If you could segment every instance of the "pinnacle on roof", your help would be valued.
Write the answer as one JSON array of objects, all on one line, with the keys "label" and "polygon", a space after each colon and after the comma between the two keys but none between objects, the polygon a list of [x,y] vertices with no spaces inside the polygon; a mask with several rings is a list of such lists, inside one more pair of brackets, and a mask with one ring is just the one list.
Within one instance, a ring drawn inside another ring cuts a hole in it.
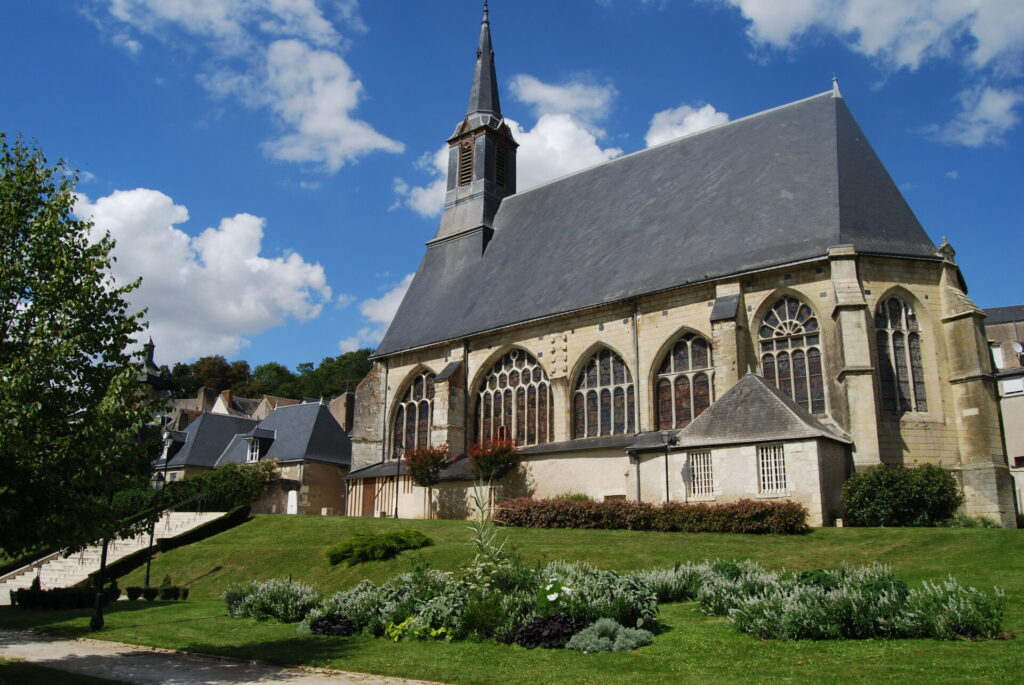
[{"label": "pinnacle on roof", "polygon": [[467,110],[467,117],[477,113],[489,113],[501,118],[497,81],[489,25],[488,1],[484,0],[482,23],[475,67],[469,102]]}]

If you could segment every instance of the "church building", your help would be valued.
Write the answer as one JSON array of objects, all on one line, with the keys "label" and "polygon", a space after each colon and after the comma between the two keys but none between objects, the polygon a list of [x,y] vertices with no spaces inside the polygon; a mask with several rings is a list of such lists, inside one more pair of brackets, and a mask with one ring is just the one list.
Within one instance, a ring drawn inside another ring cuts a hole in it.
[{"label": "church building", "polygon": [[970,299],[952,247],[929,238],[858,126],[836,84],[828,91],[612,160],[517,194],[515,139],[502,116],[488,16],[485,8],[467,112],[451,136],[444,213],[407,293],[374,357],[375,367],[356,392],[348,505],[349,515],[456,516],[469,484],[464,460],[453,465],[433,493],[412,485],[399,460],[404,450],[448,443],[453,455],[464,455],[472,444],[507,437],[520,444],[522,468],[499,485],[503,496],[583,493],[593,498],[722,502],[746,498],[786,498],[805,504],[815,525],[831,525],[843,515],[838,493],[849,473],[881,463],[936,464],[955,474],[966,496],[964,511],[1014,525],[1013,495],[1001,436],[995,379],[983,325],[984,313]]}]

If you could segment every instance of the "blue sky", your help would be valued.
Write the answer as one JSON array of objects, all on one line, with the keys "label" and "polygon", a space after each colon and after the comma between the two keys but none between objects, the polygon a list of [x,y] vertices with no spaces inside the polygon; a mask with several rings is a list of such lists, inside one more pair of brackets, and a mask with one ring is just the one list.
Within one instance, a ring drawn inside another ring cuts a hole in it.
[{"label": "blue sky", "polygon": [[[117,238],[117,278],[144,277],[133,304],[146,308],[161,364],[209,354],[294,365],[378,342],[437,226],[441,183],[438,154],[465,110],[480,20],[480,1],[464,0],[35,0],[7,3],[0,31],[0,130],[36,139],[52,159],[62,157],[81,172],[79,210]],[[1024,221],[1021,113],[1024,109],[1024,2],[1015,0],[492,0],[491,17],[503,109],[520,143],[520,189],[655,143],[828,90],[835,73],[848,105],[933,240],[949,236],[977,304],[987,308],[1024,302],[1016,280]]]}]

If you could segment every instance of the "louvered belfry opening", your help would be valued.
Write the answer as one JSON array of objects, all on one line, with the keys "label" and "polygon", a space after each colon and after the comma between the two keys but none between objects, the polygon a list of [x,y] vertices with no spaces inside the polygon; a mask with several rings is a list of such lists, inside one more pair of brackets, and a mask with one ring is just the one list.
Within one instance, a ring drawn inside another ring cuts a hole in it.
[{"label": "louvered belfry opening", "polygon": [[461,144],[459,148],[458,171],[458,186],[466,186],[471,184],[473,179],[473,142],[469,141]]}]

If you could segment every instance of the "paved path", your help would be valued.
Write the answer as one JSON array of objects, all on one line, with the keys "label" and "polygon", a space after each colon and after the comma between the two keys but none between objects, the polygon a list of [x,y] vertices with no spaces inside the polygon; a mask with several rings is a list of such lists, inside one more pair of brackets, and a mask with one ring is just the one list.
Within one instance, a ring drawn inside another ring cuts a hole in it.
[{"label": "paved path", "polygon": [[22,660],[55,669],[126,682],[143,684],[192,685],[285,683],[289,685],[427,685],[425,681],[417,681],[363,674],[315,669],[286,668],[215,657],[201,656],[160,649],[88,639],[68,639],[45,636],[28,632],[0,629],[0,657]]}]

